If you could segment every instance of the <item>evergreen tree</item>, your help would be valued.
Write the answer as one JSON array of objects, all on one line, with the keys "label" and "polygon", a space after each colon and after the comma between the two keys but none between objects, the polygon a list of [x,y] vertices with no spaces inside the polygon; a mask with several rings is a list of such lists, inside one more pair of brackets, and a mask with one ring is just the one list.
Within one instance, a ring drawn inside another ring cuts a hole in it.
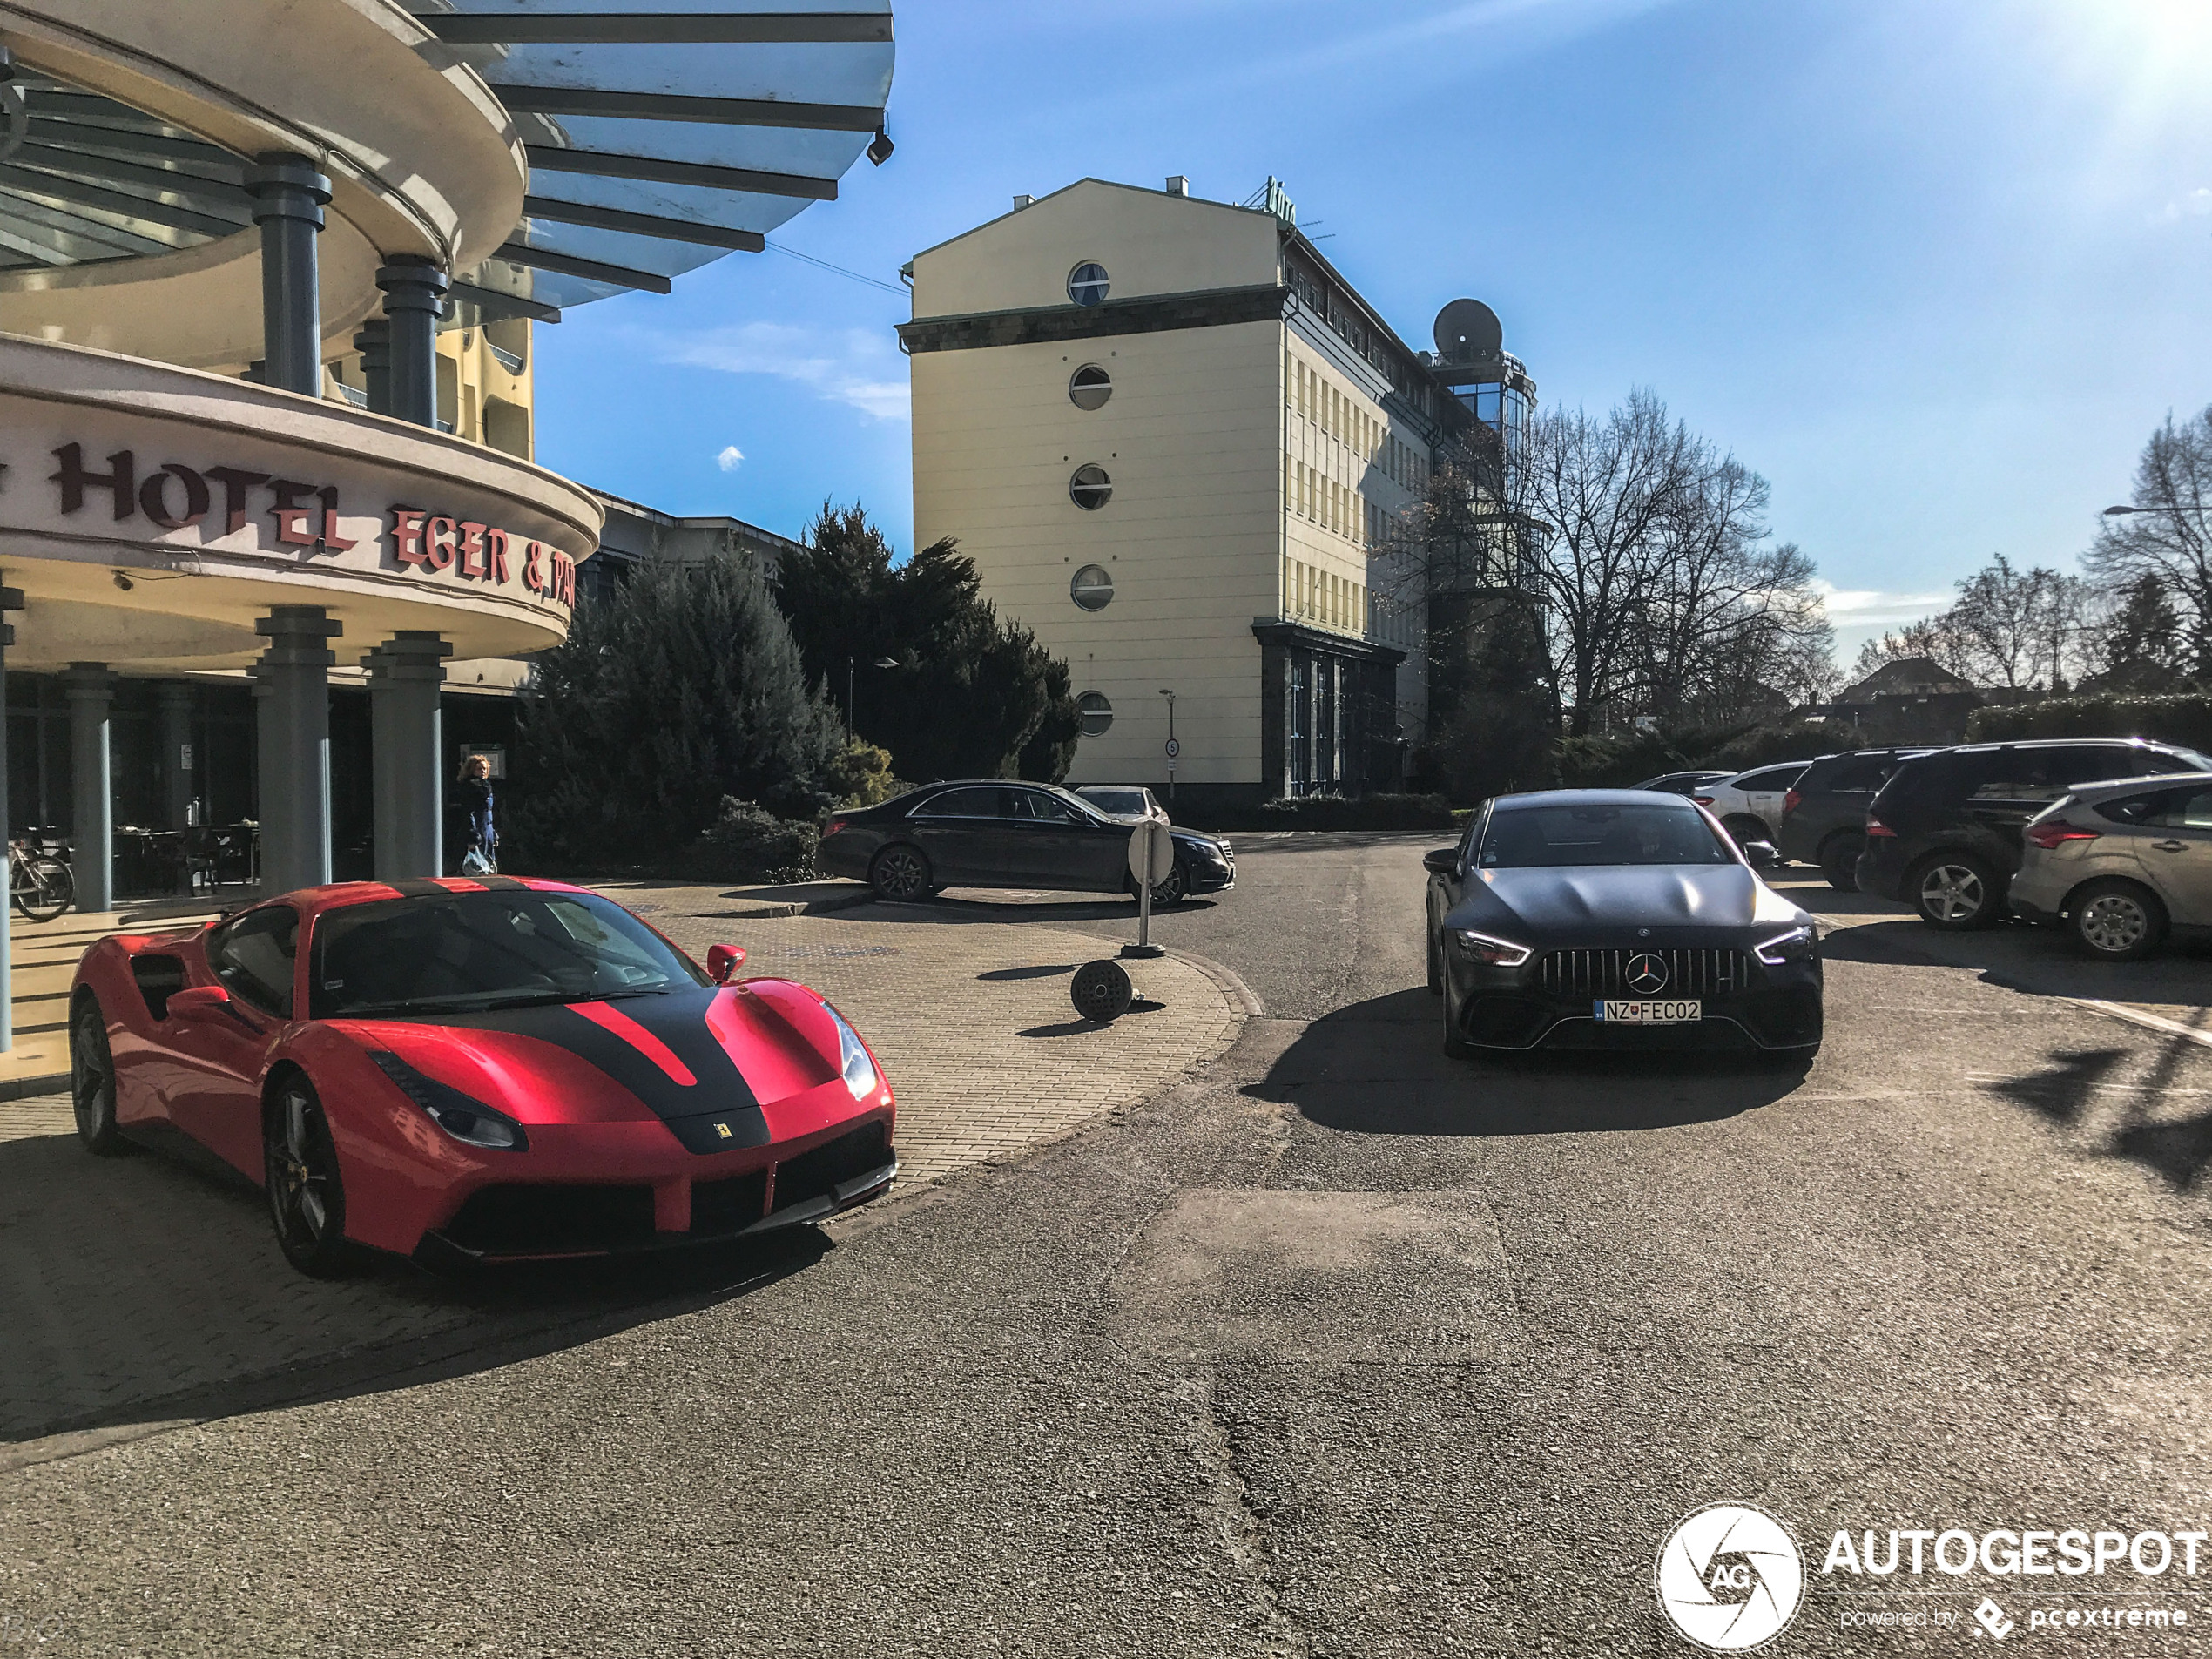
[{"label": "evergreen tree", "polygon": [[[902,566],[860,508],[824,505],[800,553],[786,555],[779,565],[775,589],[810,678],[852,697],[854,732],[890,751],[896,775],[915,783],[960,776],[1061,778],[1071,761],[1080,724],[1066,665],[1051,658],[1028,630],[1002,622],[981,596],[978,571],[949,536],[921,550]],[[874,667],[888,658],[897,667]]]},{"label": "evergreen tree", "polygon": [[834,802],[845,768],[842,728],[833,708],[809,688],[790,631],[749,556],[732,553],[693,563],[648,562],[612,598],[578,609],[565,642],[540,658],[520,714],[512,782],[501,799],[517,851],[537,869],[662,862],[684,851],[715,820],[725,797],[758,803],[786,818],[809,818]]}]

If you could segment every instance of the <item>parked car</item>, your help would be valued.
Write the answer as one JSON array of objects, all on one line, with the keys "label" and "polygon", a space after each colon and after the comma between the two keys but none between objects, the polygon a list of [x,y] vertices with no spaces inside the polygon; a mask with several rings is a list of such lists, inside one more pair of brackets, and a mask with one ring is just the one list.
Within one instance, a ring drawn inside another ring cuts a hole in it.
[{"label": "parked car", "polygon": [[2212,777],[2190,773],[2086,786],[2065,796],[2028,822],[2020,865],[2008,898],[2014,913],[2039,925],[2063,927],[2084,953],[2104,960],[2127,960],[2149,954],[2171,933],[2212,929]]},{"label": "parked car", "polygon": [[1856,865],[1864,846],[1865,815],[1876,793],[1902,759],[1928,752],[1925,748],[1879,748],[1834,753],[1816,759],[1785,793],[1776,846],[1784,861],[1818,866],[1833,888],[1849,893],[1857,889]]},{"label": "parked car", "polygon": [[1739,846],[1753,840],[1773,842],[1778,834],[1786,793],[1811,763],[1807,761],[1792,761],[1748,771],[1707,786],[1692,796],[1697,803],[1709,808]]},{"label": "parked car", "polygon": [[2061,739],[1963,746],[1937,751],[1902,762],[1875,797],[1865,823],[1865,845],[1856,867],[1858,883],[1867,891],[1913,906],[1925,921],[1952,931],[1990,926],[2004,916],[2010,882],[2020,867],[2025,826],[2059,799],[2091,782],[2212,771],[2212,761],[2189,750],[2135,739]]},{"label": "parked car", "polygon": [[[1069,790],[1055,786],[997,780],[954,780],[926,786],[876,806],[838,813],[825,826],[817,862],[828,873],[867,880],[886,900],[912,902],[949,887],[1136,893],[1127,860],[1132,831],[1142,819],[1112,817]],[[1233,851],[1218,839],[1181,829],[1173,831],[1176,862],[1152,888],[1155,905],[1174,904],[1189,894],[1227,890],[1234,882]]]},{"label": "parked car", "polygon": [[1561,790],[1496,798],[1476,813],[1463,840],[1426,854],[1428,988],[1441,998],[1444,1051],[1457,1057],[1476,1049],[1749,1049],[1794,1063],[1810,1062],[1823,1037],[1823,976],[1815,919],[1765,885],[1757,872],[1773,854],[1762,842],[1739,849],[1690,801],[1621,790]]},{"label": "parked car", "polygon": [[1733,774],[1724,770],[1703,769],[1672,772],[1647,779],[1629,787],[1640,791],[1654,791],[1689,797],[1712,783],[1725,779]]},{"label": "parked car", "polygon": [[1074,787],[1073,792],[1110,816],[1133,821],[1150,817],[1170,822],[1170,814],[1148,787],[1131,786],[1090,785]]},{"label": "parked car", "polygon": [[713,946],[703,968],[647,924],[605,897],[559,882],[491,876],[329,885],[291,893],[188,932],[106,937],[84,953],[70,992],[71,1088],[79,1136],[94,1153],[117,1153],[138,1138],[181,1133],[263,1187],[280,1248],[294,1268],[318,1278],[342,1271],[365,1248],[437,1264],[669,1249],[813,1222],[881,1195],[894,1178],[893,1090],[853,1028],[817,993],[788,980],[734,977],[743,950]]}]

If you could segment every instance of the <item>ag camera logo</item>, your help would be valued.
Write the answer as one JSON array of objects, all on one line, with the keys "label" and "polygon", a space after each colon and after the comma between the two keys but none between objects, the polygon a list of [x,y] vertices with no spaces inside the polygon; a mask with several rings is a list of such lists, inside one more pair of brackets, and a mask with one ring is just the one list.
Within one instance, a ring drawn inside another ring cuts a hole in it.
[{"label": "ag camera logo", "polygon": [[1655,1588],[1661,1609],[1680,1634],[1694,1643],[1715,1652],[1745,1652],[1764,1646],[1786,1629],[1798,1609],[1804,1593],[1804,1562],[1794,1539],[1777,1518],[1754,1506],[1719,1502],[1699,1509],[1679,1522],[1662,1543],[1655,1567]]}]

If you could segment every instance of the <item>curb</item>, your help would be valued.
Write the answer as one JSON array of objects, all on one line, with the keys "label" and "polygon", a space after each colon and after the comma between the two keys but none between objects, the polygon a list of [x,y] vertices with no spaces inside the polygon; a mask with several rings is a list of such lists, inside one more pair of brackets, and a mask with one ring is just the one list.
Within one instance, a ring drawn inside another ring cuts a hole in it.
[{"label": "curb", "polygon": [[70,1088],[71,1081],[70,1073],[64,1071],[58,1073],[18,1077],[0,1081],[0,1103],[29,1097],[64,1091]]},{"label": "curb", "polygon": [[732,909],[720,914],[732,920],[759,920],[782,919],[832,913],[858,907],[876,901],[872,888],[862,887],[857,893],[815,900],[762,905]]}]

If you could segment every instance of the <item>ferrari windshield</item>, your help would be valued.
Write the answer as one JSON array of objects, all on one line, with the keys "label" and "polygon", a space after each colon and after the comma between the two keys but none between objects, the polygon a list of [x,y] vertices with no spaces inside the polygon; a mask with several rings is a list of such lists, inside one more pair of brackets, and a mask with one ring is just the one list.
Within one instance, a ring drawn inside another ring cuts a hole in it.
[{"label": "ferrari windshield", "polygon": [[1695,808],[1684,804],[1617,805],[1594,803],[1502,807],[1493,811],[1476,862],[1482,869],[1581,866],[1723,865],[1736,861],[1732,853]]},{"label": "ferrari windshield", "polygon": [[390,1015],[643,995],[694,987],[705,981],[682,955],[618,905],[592,894],[507,889],[363,904],[328,913],[316,924],[311,972],[311,1015],[316,1018]]}]

